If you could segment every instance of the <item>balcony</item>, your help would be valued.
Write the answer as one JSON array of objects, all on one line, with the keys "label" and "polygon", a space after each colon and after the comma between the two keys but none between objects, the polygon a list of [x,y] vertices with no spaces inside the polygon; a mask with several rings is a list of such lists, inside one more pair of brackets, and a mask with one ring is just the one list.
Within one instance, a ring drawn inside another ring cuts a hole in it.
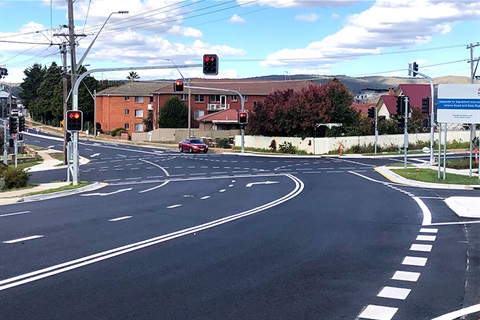
[{"label": "balcony", "polygon": [[209,103],[207,106],[207,110],[210,111],[218,111],[225,110],[230,108],[229,104],[223,104],[217,103],[219,104]]}]

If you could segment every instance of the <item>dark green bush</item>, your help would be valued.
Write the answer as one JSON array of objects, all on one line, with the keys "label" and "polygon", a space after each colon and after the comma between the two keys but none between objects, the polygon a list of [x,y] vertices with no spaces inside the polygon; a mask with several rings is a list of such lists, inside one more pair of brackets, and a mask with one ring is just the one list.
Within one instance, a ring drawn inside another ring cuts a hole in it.
[{"label": "dark green bush", "polygon": [[232,147],[229,142],[229,139],[227,138],[221,138],[223,139],[219,139],[217,143],[217,147],[220,148],[227,149],[231,149]]},{"label": "dark green bush", "polygon": [[271,152],[275,152],[277,151],[277,147],[275,139],[274,138],[271,142],[269,148],[273,151]]},{"label": "dark green bush", "polygon": [[123,133],[127,133],[128,131],[124,128],[118,128],[114,129],[111,133],[111,136],[119,136]]},{"label": "dark green bush", "polygon": [[4,170],[3,175],[3,176],[5,183],[3,189],[23,188],[27,186],[29,178],[29,173],[20,168],[10,167]]},{"label": "dark green bush", "polygon": [[294,146],[293,146],[291,142],[285,142],[279,145],[279,150],[281,153],[296,154],[298,153],[298,148]]}]

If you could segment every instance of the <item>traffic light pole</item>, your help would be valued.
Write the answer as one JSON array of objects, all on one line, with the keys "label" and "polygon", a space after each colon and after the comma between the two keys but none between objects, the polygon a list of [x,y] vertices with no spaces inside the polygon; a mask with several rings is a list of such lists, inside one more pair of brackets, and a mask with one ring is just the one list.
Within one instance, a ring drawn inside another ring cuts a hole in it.
[{"label": "traffic light pole", "polygon": [[374,152],[376,156],[377,153],[378,137],[378,120],[377,107],[374,107],[375,125],[375,148]]},{"label": "traffic light pole", "polygon": [[408,125],[409,105],[409,98],[410,97],[406,96],[404,97],[405,101],[404,126],[404,166],[405,170],[407,166],[407,162],[408,142]]},{"label": "traffic light pole", "polygon": [[8,143],[7,136],[7,124],[8,122],[5,118],[4,121],[4,138],[3,163],[6,165],[8,165],[8,160],[7,143]]},{"label": "traffic light pole", "polygon": [[[91,74],[96,73],[115,71],[147,70],[152,70],[180,68],[187,68],[202,67],[202,64],[187,64],[189,65],[169,66],[146,66],[130,67],[108,68],[102,68],[94,69],[87,71],[79,76],[75,82],[72,91],[73,96],[72,109],[74,111],[78,110],[78,92],[80,83],[82,82],[84,78]],[[73,132],[72,136],[73,146],[73,177],[72,181],[73,185],[77,185],[79,177],[79,165],[78,142],[78,132]]]}]

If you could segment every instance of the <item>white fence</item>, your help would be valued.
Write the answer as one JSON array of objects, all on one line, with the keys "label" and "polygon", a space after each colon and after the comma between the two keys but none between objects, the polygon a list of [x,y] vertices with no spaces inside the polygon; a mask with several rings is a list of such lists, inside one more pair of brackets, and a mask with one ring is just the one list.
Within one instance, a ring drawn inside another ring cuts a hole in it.
[{"label": "white fence", "polygon": [[[347,137],[325,138],[312,138],[278,137],[255,136],[245,136],[245,147],[250,148],[269,149],[273,139],[278,150],[279,145],[289,141],[293,146],[310,154],[326,154],[330,151],[337,150],[343,145],[343,151],[357,145],[365,145],[374,144],[375,136],[359,136]],[[382,135],[378,137],[378,146],[388,147],[392,145],[399,146],[403,146],[404,142],[404,134],[397,135]],[[470,141],[470,131],[453,131],[447,133],[447,140],[451,141],[455,140],[461,142],[466,142]],[[425,133],[417,134],[409,133],[409,143],[415,143],[419,141],[430,141],[430,133]],[[241,147],[241,135],[235,136],[235,147]],[[438,141],[438,133],[435,133],[435,140]],[[444,138],[444,133],[442,133],[442,142]]]}]

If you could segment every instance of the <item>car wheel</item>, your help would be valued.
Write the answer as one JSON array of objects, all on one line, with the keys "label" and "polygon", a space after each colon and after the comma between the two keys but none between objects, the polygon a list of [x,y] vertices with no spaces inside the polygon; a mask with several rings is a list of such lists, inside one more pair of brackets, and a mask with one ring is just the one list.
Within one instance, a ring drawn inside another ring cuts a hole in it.
[{"label": "car wheel", "polygon": [[183,151],[183,149],[180,145],[179,150],[179,152],[182,153]]},{"label": "car wheel", "polygon": [[191,153],[193,153],[193,151],[191,147],[189,149],[190,154]]}]

